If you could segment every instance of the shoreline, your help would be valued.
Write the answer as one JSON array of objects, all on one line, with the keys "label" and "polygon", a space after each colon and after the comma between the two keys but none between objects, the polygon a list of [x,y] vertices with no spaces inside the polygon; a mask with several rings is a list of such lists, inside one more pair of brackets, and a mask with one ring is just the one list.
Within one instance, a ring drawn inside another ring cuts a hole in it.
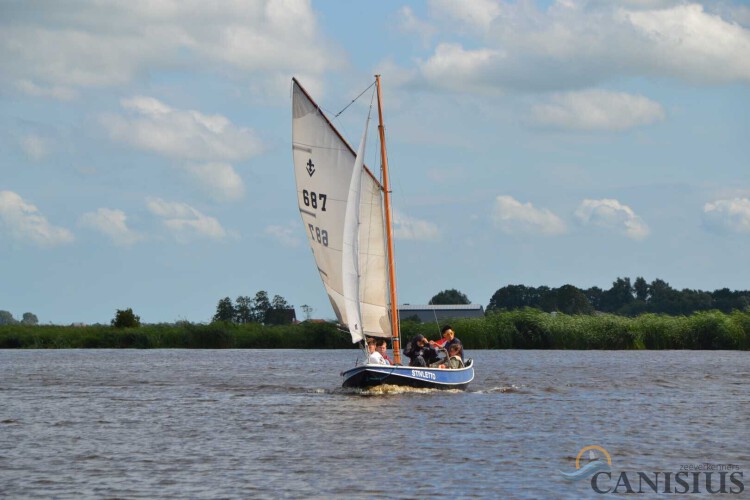
[{"label": "shoreline", "polygon": [[[686,316],[672,316],[652,314],[630,317],[607,314],[595,315],[577,315],[551,314],[532,309],[525,309],[491,314],[482,318],[460,319],[451,322],[466,349],[631,350],[750,350],[750,311],[735,311],[729,314],[716,311],[699,312]],[[173,324],[145,324],[137,328],[117,328],[107,325],[75,326],[41,325],[32,326],[17,324],[0,326],[0,349],[112,348],[265,349],[350,349],[358,347],[351,343],[349,336],[332,323],[302,323],[293,325],[269,326],[253,323],[239,325],[226,323],[197,324],[180,322]],[[438,325],[405,321],[401,325],[401,340],[404,347],[411,337],[421,334],[429,338],[437,338]]]}]

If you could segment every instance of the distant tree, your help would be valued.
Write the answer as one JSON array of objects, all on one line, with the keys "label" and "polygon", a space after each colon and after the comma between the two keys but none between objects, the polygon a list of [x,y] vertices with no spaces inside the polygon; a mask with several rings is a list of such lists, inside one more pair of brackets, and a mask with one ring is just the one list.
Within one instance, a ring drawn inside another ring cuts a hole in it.
[{"label": "distant tree", "polygon": [[235,310],[231,300],[228,296],[219,301],[217,306],[216,313],[213,318],[213,322],[232,322],[235,318]]},{"label": "distant tree", "polygon": [[615,312],[619,315],[634,317],[648,312],[652,312],[649,304],[641,300],[636,299],[631,302],[621,307]]},{"label": "distant tree", "polygon": [[689,315],[695,312],[717,309],[728,314],[735,310],[750,311],[750,291],[734,291],[724,288],[709,292],[691,289],[675,290],[665,281],[657,278],[649,284],[644,278],[638,277],[631,286],[630,278],[617,277],[608,291],[595,286],[582,291],[569,284],[554,290],[544,286],[536,288],[520,285],[508,285],[496,291],[487,308],[487,312],[531,307],[547,311],[558,311],[573,314],[584,313],[590,309],[575,290],[580,291],[593,309],[628,316],[635,316],[645,313],[659,313],[673,315]]},{"label": "distant tree", "polygon": [[536,308],[543,310],[541,311],[549,312],[558,311],[557,300],[557,289],[549,289],[543,292],[545,293],[539,295]]},{"label": "distant tree", "polygon": [[33,326],[38,325],[38,319],[36,315],[30,312],[27,312],[23,314],[23,319],[22,317],[21,323],[25,325],[31,325]]},{"label": "distant tree", "polygon": [[590,314],[595,311],[585,294],[579,289],[571,285],[565,285],[553,291],[555,292],[556,311],[566,314]]},{"label": "distant tree", "polygon": [[679,294],[679,309],[678,314],[688,315],[696,311],[706,311],[714,308],[713,299],[710,293],[698,290],[683,289]]},{"label": "distant tree", "polygon": [[716,308],[726,313],[731,312],[734,300],[733,292],[727,288],[723,288],[714,291],[711,295],[714,302]]},{"label": "distant tree", "polygon": [[249,323],[254,321],[254,317],[252,309],[253,305],[253,300],[248,296],[238,296],[235,302],[234,311],[234,319],[236,323],[242,324]]},{"label": "distant tree", "polygon": [[680,293],[672,288],[668,283],[660,279],[655,279],[649,286],[649,309],[653,312],[671,314],[680,314]]},{"label": "distant tree", "polygon": [[747,309],[750,304],[750,291],[732,291],[727,288],[716,290],[711,294],[713,299],[714,307],[726,313],[730,313],[734,310],[738,310],[743,311]]},{"label": "distant tree", "polygon": [[650,284],[648,292],[650,297],[652,301],[657,302],[673,298],[675,290],[665,281],[657,278]]},{"label": "distant tree", "polygon": [[601,310],[608,312],[615,312],[634,301],[633,289],[629,278],[620,278],[618,277],[610,289],[606,291],[602,294],[601,305]]},{"label": "distant tree", "polygon": [[549,292],[549,287],[534,288],[521,285],[507,285],[494,293],[487,308],[488,312],[494,311],[520,309],[526,307],[541,308],[541,298]]},{"label": "distant tree", "polygon": [[289,306],[287,302],[283,297],[279,295],[275,295],[272,301],[271,306],[273,309],[285,309],[289,308]]},{"label": "distant tree", "polygon": [[305,315],[305,320],[310,320],[312,311],[313,311],[313,308],[305,304],[301,305],[301,309]]},{"label": "distant tree", "polygon": [[111,325],[116,328],[133,328],[140,327],[140,317],[134,314],[133,310],[130,308],[123,310],[117,310],[116,313],[115,318],[111,321]]},{"label": "distant tree", "polygon": [[635,299],[641,301],[646,302],[648,299],[649,291],[649,287],[647,281],[642,277],[637,277],[633,284],[633,289],[635,293]]},{"label": "distant tree", "polygon": [[257,292],[253,300],[253,306],[252,311],[253,317],[255,322],[262,323],[266,323],[266,315],[269,309],[271,309],[271,304],[266,291],[261,290]]},{"label": "distant tree", "polygon": [[9,311],[1,310],[0,311],[0,325],[5,325],[16,324],[17,322]]},{"label": "distant tree", "polygon": [[584,293],[594,309],[597,310],[601,310],[602,297],[604,292],[601,288],[595,286],[588,289],[584,290]]},{"label": "distant tree", "polygon": [[457,305],[469,304],[471,303],[468,297],[461,292],[455,289],[448,289],[440,292],[431,298],[429,302],[430,305]]}]

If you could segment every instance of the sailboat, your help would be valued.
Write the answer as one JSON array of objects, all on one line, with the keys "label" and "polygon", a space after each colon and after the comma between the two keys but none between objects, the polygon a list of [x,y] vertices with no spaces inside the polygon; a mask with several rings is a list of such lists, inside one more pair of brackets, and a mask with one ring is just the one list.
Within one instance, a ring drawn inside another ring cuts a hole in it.
[{"label": "sailboat", "polygon": [[380,75],[376,75],[374,84],[377,96],[381,165],[380,176],[376,176],[364,163],[369,114],[358,150],[354,150],[297,80],[292,78],[292,149],[299,210],[316,265],[335,314],[340,324],[348,328],[353,343],[364,343],[367,337],[391,338],[394,357],[392,365],[360,364],[342,372],[343,387],[366,388],[384,384],[425,388],[465,389],[474,377],[473,363],[469,359],[464,368],[453,369],[401,366],[400,333],[396,294],[395,266],[390,191],[383,119]]}]

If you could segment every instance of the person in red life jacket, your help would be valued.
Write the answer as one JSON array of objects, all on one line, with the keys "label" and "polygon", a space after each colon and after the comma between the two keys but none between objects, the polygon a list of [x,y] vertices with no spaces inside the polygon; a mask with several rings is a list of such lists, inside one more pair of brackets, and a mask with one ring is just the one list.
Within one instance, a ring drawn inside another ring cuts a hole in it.
[{"label": "person in red life jacket", "polygon": [[456,345],[460,348],[457,355],[463,360],[463,347],[461,341],[455,337],[455,333],[450,325],[445,325],[441,331],[442,339],[435,341],[430,341],[430,345],[434,347],[444,349],[447,351],[452,345]]},{"label": "person in red life jacket", "polygon": [[392,365],[393,363],[387,354],[387,342],[383,339],[377,339],[376,342],[376,351],[379,352],[388,365]]}]

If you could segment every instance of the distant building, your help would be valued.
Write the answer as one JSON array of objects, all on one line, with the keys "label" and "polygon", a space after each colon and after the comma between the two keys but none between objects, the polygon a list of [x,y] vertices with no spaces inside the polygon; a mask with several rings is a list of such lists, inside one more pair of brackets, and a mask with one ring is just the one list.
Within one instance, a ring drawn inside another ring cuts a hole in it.
[{"label": "distant building", "polygon": [[287,308],[275,311],[277,321],[281,322],[278,324],[294,324],[298,323],[296,316],[296,312],[294,308]]},{"label": "distant building", "polygon": [[482,305],[475,304],[461,305],[419,305],[403,304],[398,306],[400,321],[418,318],[422,323],[435,322],[441,323],[450,319],[477,318],[484,317],[484,310]]}]

